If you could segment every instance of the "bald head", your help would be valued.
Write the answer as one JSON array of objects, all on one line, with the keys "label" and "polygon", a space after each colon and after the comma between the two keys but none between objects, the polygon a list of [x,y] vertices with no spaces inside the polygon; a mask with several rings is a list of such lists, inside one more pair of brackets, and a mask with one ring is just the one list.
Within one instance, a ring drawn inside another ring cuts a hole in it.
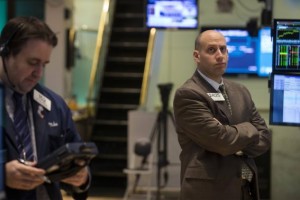
[{"label": "bald head", "polygon": [[221,82],[222,76],[225,72],[227,66],[228,58],[228,52],[225,37],[221,33],[214,30],[207,30],[198,35],[195,42],[195,48],[193,52],[193,58],[197,65],[198,70],[199,70],[206,76],[219,83]]},{"label": "bald head", "polygon": [[206,31],[199,33],[195,40],[195,50],[199,50],[201,47],[202,43],[208,39],[215,37],[224,38],[225,41],[225,37],[219,32],[215,30],[206,30]]}]

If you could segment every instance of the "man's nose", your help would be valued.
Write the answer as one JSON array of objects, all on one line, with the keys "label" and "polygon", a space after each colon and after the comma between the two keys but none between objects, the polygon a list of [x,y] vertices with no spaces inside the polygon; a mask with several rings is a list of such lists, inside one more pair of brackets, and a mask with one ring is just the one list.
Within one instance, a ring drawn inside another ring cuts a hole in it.
[{"label": "man's nose", "polygon": [[223,55],[222,49],[218,48],[220,49],[217,49],[217,54]]},{"label": "man's nose", "polygon": [[221,49],[218,49],[216,52],[217,59],[218,58],[223,58],[224,56],[224,54]]},{"label": "man's nose", "polygon": [[44,69],[43,65],[38,65],[40,66],[36,66],[35,71],[34,69],[33,75],[37,77],[41,77],[43,75],[43,71]]}]

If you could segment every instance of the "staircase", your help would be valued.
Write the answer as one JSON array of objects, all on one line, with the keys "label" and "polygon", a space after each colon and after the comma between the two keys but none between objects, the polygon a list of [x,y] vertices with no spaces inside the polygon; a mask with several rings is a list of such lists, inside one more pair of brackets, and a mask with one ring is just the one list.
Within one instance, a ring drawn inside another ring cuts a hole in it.
[{"label": "staircase", "polygon": [[126,176],[122,170],[127,167],[127,131],[128,125],[127,114],[129,110],[137,109],[139,105],[143,76],[149,34],[150,30],[145,27],[145,13],[146,9],[144,0],[116,0],[115,10],[111,32],[110,41],[108,47],[101,85],[96,104],[96,114],[95,118],[92,122],[92,131],[91,140],[98,145],[99,155],[92,161],[91,166],[93,180],[92,187],[113,187],[125,189],[127,182]]}]

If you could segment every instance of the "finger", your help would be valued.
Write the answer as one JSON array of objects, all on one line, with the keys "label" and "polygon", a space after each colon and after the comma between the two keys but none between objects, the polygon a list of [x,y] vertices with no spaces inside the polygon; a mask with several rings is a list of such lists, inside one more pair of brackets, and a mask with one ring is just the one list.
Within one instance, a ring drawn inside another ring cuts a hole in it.
[{"label": "finger", "polygon": [[44,175],[46,173],[44,169],[42,169],[26,165],[22,165],[22,163],[18,168],[22,173],[34,175]]},{"label": "finger", "polygon": [[29,180],[26,178],[24,179],[23,179],[19,181],[18,182],[18,189],[30,190],[36,188],[37,186],[42,184],[43,182],[43,180],[39,179],[35,179]]},{"label": "finger", "polygon": [[85,181],[85,177],[83,176],[71,176],[73,177],[69,177],[62,180],[62,182],[70,184],[75,186],[79,186],[83,184]]},{"label": "finger", "polygon": [[62,182],[73,185],[74,186],[81,186],[82,184],[82,180],[76,179],[68,179],[67,181],[65,178]]},{"label": "finger", "polygon": [[86,165],[86,161],[82,159],[78,159],[74,161],[76,162],[75,163],[80,166],[85,166]]},{"label": "finger", "polygon": [[19,179],[21,182],[26,183],[30,183],[36,185],[38,184],[42,184],[44,182],[44,178],[43,180],[42,176],[38,175],[22,174],[20,178]]}]

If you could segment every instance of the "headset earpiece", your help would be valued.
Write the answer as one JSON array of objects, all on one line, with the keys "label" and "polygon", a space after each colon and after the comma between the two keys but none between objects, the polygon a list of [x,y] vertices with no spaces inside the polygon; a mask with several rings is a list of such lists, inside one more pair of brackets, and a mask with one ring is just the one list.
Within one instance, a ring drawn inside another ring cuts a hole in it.
[{"label": "headset earpiece", "polygon": [[2,44],[0,47],[0,54],[1,58],[2,56],[3,52],[2,54],[4,48]]},{"label": "headset earpiece", "polygon": [[0,56],[3,57],[7,57],[9,54],[9,49],[6,44],[7,43],[0,45]]},{"label": "headset earpiece", "polygon": [[10,52],[10,50],[8,46],[11,41],[15,36],[15,35],[23,29],[24,25],[23,23],[22,23],[18,25],[16,29],[11,35],[4,43],[0,45],[0,56],[3,57],[3,58],[8,56]]}]

